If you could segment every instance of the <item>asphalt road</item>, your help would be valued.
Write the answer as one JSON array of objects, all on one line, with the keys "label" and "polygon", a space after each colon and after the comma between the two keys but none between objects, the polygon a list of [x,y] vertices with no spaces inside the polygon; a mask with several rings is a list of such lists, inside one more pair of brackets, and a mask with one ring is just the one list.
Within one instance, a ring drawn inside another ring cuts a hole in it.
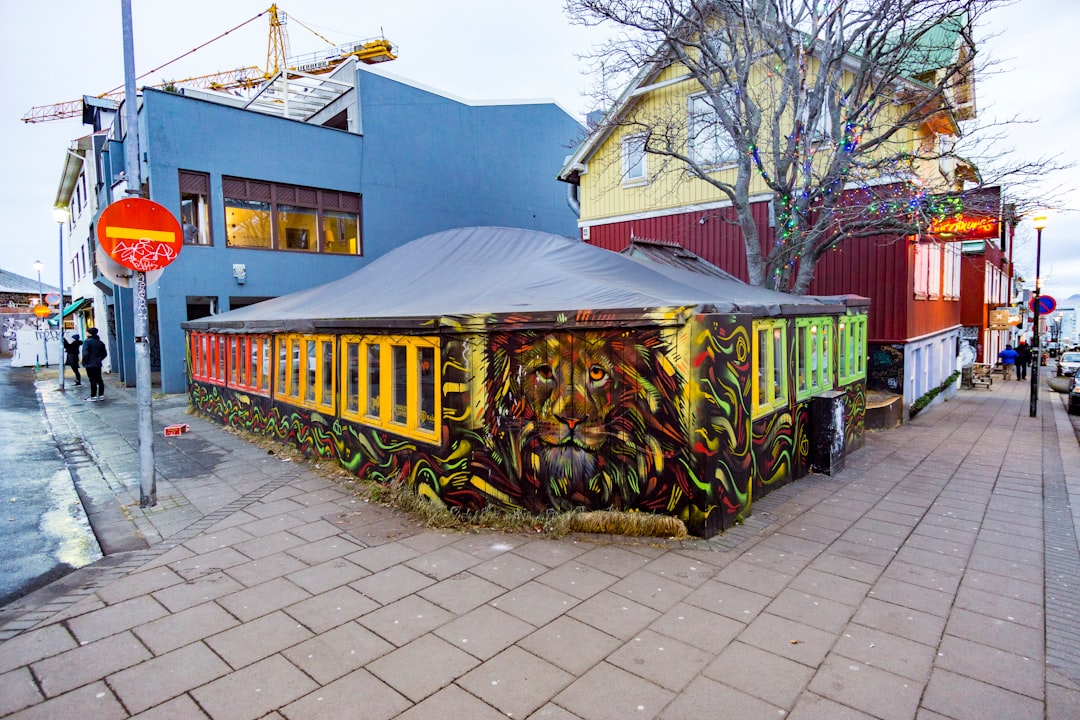
[{"label": "asphalt road", "polygon": [[5,358],[0,363],[0,511],[0,606],[100,557],[101,551],[89,525],[69,473],[47,426],[43,409],[35,388],[34,368],[12,368]]}]

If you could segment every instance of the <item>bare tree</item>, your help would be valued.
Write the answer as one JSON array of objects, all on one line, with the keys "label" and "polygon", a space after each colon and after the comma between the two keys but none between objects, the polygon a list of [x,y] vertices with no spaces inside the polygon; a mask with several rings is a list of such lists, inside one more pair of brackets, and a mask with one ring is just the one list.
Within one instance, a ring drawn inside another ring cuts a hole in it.
[{"label": "bare tree", "polygon": [[[961,155],[962,124],[975,116],[973,80],[977,70],[973,29],[984,15],[1004,0],[564,0],[570,19],[584,25],[615,25],[618,34],[591,55],[599,78],[598,98],[610,109],[603,122],[641,136],[646,154],[660,159],[661,173],[679,169],[683,176],[707,182],[732,204],[728,216],[741,227],[751,284],[802,293],[809,287],[818,258],[847,238],[862,236],[904,236],[926,230],[935,215],[955,211],[958,196],[986,184],[972,158]],[[689,105],[662,107],[633,102],[635,84],[654,82],[661,72],[674,68],[696,87]],[[776,240],[766,248],[751,210],[751,189],[763,183],[772,199]],[[612,93],[614,82],[626,89]]]}]

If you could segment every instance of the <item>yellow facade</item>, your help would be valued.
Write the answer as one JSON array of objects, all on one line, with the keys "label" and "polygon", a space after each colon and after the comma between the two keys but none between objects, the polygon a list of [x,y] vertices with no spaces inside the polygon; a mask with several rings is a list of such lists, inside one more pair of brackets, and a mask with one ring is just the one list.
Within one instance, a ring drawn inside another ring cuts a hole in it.
[{"label": "yellow facade", "polygon": [[[598,145],[586,162],[586,171],[580,174],[580,222],[584,225],[597,221],[642,213],[657,214],[693,206],[714,206],[727,204],[727,197],[713,185],[692,175],[680,161],[657,155],[646,155],[644,180],[627,180],[624,167],[624,140],[639,134],[647,127],[661,127],[680,144],[679,152],[687,152],[688,104],[692,96],[702,92],[702,88],[681,65],[672,65],[647,82],[645,93],[640,87],[626,106],[619,122]],[[893,156],[900,152],[915,153],[937,140],[928,125],[920,128],[901,129],[881,151],[884,156]],[[885,126],[893,124],[910,106],[895,102],[879,110],[879,121]],[[936,177],[940,181],[936,163],[920,163],[910,169],[932,186]],[[769,198],[770,190],[756,170],[750,182],[749,193],[751,197]],[[737,172],[733,164],[717,166],[714,176],[722,182],[734,185]],[[763,88],[773,81],[770,74],[760,67],[751,86]],[[763,135],[760,152],[766,152],[772,141]],[[767,94],[765,90],[757,93],[759,100]],[[750,152],[746,147],[739,152]]]}]

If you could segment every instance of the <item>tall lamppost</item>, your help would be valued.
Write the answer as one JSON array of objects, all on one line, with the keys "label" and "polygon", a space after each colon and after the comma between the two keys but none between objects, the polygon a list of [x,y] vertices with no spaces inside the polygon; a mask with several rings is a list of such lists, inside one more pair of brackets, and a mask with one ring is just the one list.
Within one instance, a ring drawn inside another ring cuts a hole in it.
[{"label": "tall lamppost", "polygon": [[[59,263],[59,286],[60,296],[58,326],[62,348],[64,341],[64,313],[65,309],[64,296],[64,276],[63,272],[65,261],[63,249],[63,227],[68,218],[68,211],[65,207],[53,207],[52,214],[58,225]],[[65,378],[64,363],[58,360],[59,378],[59,390],[65,390]]]},{"label": "tall lamppost", "polygon": [[39,304],[43,303],[43,299],[41,277],[41,271],[43,268],[43,263],[39,260],[35,260],[33,263],[33,267],[37,274],[38,288],[39,300]]},{"label": "tall lamppost", "polygon": [[[35,260],[33,266],[37,274],[39,301],[39,305],[43,304],[43,300],[41,276],[41,271],[43,268],[43,263],[39,260]],[[47,349],[47,339],[43,340],[45,366],[48,367],[49,363]],[[39,315],[38,328],[40,332],[42,327],[41,324],[43,319]]]},{"label": "tall lamppost", "polygon": [[1041,363],[1040,326],[1040,294],[1041,284],[1040,275],[1041,253],[1041,240],[1042,230],[1047,226],[1047,216],[1044,212],[1033,216],[1032,221],[1037,233],[1035,280],[1035,287],[1032,305],[1034,321],[1033,325],[1032,362],[1032,368],[1030,384],[1030,417],[1037,418],[1037,409],[1039,374]]}]

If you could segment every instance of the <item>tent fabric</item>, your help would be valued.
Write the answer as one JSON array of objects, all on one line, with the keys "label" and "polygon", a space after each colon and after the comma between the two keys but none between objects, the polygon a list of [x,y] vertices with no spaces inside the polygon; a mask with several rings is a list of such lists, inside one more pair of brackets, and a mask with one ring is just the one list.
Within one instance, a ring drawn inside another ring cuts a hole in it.
[{"label": "tent fabric", "polygon": [[735,279],[706,275],[640,258],[636,259],[563,237],[524,229],[489,227],[466,227],[435,233],[403,245],[353,273],[335,281],[228,312],[183,323],[185,329],[231,332],[309,331],[316,325],[330,321],[336,326],[377,327],[405,319],[424,319],[430,325],[431,318],[529,314],[594,310],[644,311],[661,308],[690,307],[700,312],[749,312],[759,315],[776,315],[799,306],[795,312],[836,313],[838,308],[827,300],[785,294],[751,286]]}]

